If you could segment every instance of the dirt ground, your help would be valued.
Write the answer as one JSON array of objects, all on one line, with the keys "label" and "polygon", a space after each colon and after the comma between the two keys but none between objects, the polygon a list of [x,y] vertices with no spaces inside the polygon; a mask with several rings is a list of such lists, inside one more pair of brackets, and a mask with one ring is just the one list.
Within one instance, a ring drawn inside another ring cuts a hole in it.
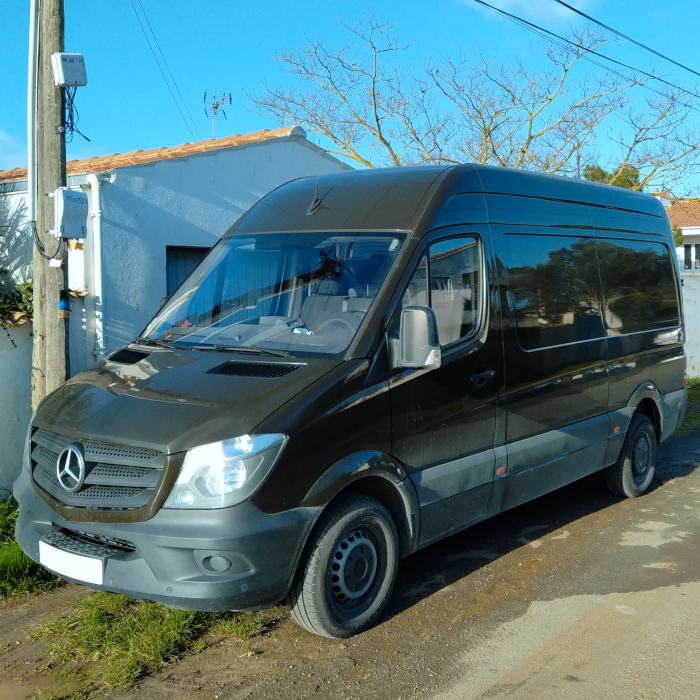
[{"label": "dirt ground", "polygon": [[[392,604],[381,625],[348,641],[321,640],[298,629],[281,607],[282,623],[266,635],[243,642],[227,640],[181,659],[114,698],[146,700],[333,697],[354,698],[537,698],[696,699],[700,696],[700,461],[700,433],[696,431],[664,444],[660,449],[658,479],[653,490],[641,499],[621,501],[609,495],[597,477],[585,480],[460,533],[403,561]],[[71,585],[50,593],[13,600],[0,604],[0,700],[29,698],[37,687],[49,694],[61,689],[58,677],[41,670],[47,652],[27,634],[33,626],[66,612],[86,591]]]}]

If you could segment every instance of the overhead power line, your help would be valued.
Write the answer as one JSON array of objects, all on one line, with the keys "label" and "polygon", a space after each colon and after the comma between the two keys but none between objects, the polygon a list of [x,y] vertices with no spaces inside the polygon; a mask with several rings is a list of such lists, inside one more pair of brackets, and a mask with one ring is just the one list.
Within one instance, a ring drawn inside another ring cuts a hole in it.
[{"label": "overhead power line", "polygon": [[662,53],[622,32],[608,25],[562,0],[555,0],[553,1],[565,7],[569,10],[624,39],[681,68],[695,75],[700,77],[700,72]]},{"label": "overhead power line", "polygon": [[152,43],[134,3],[134,0],[129,0],[147,44],[165,84],[178,111],[183,121],[193,140],[197,140],[195,132],[187,119],[170,83],[167,78],[154,49]]},{"label": "overhead power line", "polygon": [[[477,3],[542,36],[553,38],[587,54],[596,56],[626,69],[645,76],[695,98],[700,100],[700,94],[694,92],[646,71],[618,60],[589,47],[580,44],[528,20],[494,6],[482,0],[473,0]],[[625,79],[628,78],[618,71],[594,60],[584,54],[582,57],[600,67]],[[659,94],[664,94],[648,85],[642,86]]]},{"label": "overhead power line", "polygon": [[189,118],[189,120],[198,138],[199,138],[198,129],[185,100],[181,92],[178,84],[170,68],[159,42],[156,34],[151,24],[142,2],[141,0],[137,0],[139,7],[153,38],[164,65],[179,97],[181,103]]}]

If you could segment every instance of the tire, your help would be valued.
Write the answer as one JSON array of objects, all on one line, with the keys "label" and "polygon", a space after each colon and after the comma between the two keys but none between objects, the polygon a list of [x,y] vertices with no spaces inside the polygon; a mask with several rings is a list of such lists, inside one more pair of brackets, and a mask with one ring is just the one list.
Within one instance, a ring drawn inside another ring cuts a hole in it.
[{"label": "tire", "polygon": [[379,618],[387,604],[393,589],[399,557],[399,547],[396,527],[387,509],[376,500],[361,496],[351,496],[332,505],[324,515],[312,535],[291,590],[289,599],[292,617],[301,626],[312,633],[329,638],[346,638],[365,630]]},{"label": "tire", "polygon": [[646,415],[640,414],[635,414],[632,419],[617,463],[604,470],[608,488],[616,495],[631,498],[638,497],[647,491],[653,480],[656,467],[657,437],[654,425]]}]

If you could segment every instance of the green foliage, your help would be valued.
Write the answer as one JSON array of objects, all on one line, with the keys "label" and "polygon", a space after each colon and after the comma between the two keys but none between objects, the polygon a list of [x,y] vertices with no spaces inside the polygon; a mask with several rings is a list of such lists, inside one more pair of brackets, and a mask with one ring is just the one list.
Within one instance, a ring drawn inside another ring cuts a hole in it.
[{"label": "green foliage", "polygon": [[17,514],[17,505],[13,498],[9,497],[0,503],[0,546],[5,543],[14,539],[14,531]]},{"label": "green foliage", "polygon": [[33,313],[33,291],[32,282],[28,281],[15,286],[6,280],[6,270],[0,270],[0,328],[4,329],[13,345],[15,344],[8,331],[10,327],[22,324],[31,320]]},{"label": "green foliage", "polygon": [[0,275],[0,326],[6,328],[14,323],[15,316],[26,314],[30,319],[33,312],[33,289],[31,281],[26,282],[13,286],[3,279],[5,275]]},{"label": "green foliage", "polygon": [[672,230],[674,240],[676,247],[683,245],[683,236],[681,228],[675,226]]},{"label": "green foliage", "polygon": [[174,610],[154,602],[133,600],[121,595],[98,592],[83,600],[69,616],[38,628],[34,635],[49,642],[51,655],[50,664],[70,665],[92,687],[105,689],[127,687],[144,675],[160,668],[186,651],[201,648],[204,644],[203,636],[209,632],[216,637],[232,636],[238,639],[245,639],[263,633],[273,625],[275,620],[269,612],[233,614],[220,614]]},{"label": "green foliage", "polygon": [[677,437],[681,437],[691,432],[700,430],[700,378],[694,377],[688,379],[688,406],[684,421],[674,434]]},{"label": "green foliage", "polygon": [[14,539],[14,528],[17,515],[17,504],[10,498],[0,503],[0,598],[17,593],[51,589],[61,581],[26,556]]},{"label": "green foliage", "polygon": [[600,165],[589,165],[584,168],[583,177],[589,181],[601,183],[608,183],[609,175]]},{"label": "green foliage", "polygon": [[598,165],[589,165],[584,168],[583,177],[590,181],[636,190],[640,190],[640,176],[639,169],[632,165],[626,164],[613,171],[607,171]]}]

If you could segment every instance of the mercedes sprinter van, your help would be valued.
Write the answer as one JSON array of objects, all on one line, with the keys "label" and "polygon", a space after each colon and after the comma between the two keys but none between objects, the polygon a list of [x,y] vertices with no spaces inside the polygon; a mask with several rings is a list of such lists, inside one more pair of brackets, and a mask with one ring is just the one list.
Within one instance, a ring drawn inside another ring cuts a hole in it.
[{"label": "mercedes sprinter van", "polygon": [[13,489],[20,506],[16,537],[29,557],[72,581],[185,609],[242,610],[288,601],[295,620],[308,630],[329,637],[347,637],[376,622],[391,595],[399,559],[454,532],[600,470],[619,496],[638,497],[653,483],[657,447],[680,424],[686,407],[684,333],[678,269],[670,226],[662,205],[652,196],[582,181],[484,166],[462,165],[361,171],[293,181],[271,192],[239,219],[155,316],[137,340],[71,379],[41,403],[29,427],[23,469]]}]

